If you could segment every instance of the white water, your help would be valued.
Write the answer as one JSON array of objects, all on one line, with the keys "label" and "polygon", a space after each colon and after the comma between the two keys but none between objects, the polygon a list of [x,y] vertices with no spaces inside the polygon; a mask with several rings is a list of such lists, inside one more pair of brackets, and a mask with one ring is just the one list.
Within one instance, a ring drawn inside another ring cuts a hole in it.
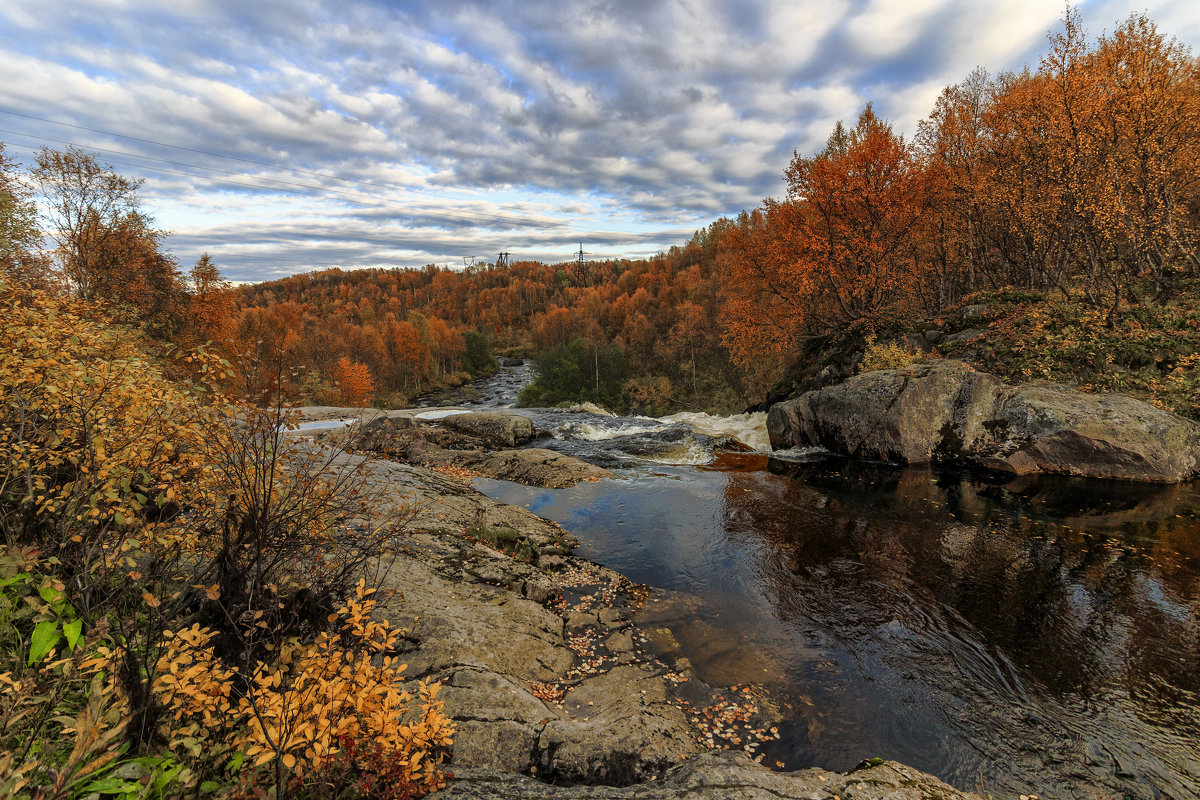
[{"label": "white water", "polygon": [[565,439],[569,438],[595,442],[610,440],[633,435],[652,433],[660,430],[663,426],[652,420],[647,420],[655,424],[647,425],[634,423],[611,427],[582,422],[570,422],[557,428],[553,432],[554,438]]},{"label": "white water", "polygon": [[669,424],[678,423],[688,425],[701,434],[717,437],[729,437],[756,451],[763,452],[770,452],[771,448],[766,426],[766,412],[759,412],[725,417],[712,415],[702,412],[682,412],[670,416],[661,418],[661,422]]},{"label": "white water", "polygon": [[413,415],[414,419],[431,420],[441,419],[452,416],[472,413],[471,411],[459,409],[444,409],[442,410],[432,410],[420,412]]}]

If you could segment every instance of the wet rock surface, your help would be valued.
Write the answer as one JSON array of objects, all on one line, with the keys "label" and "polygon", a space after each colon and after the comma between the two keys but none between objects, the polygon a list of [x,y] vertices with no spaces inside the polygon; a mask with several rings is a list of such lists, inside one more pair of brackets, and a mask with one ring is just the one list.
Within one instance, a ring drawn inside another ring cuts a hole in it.
[{"label": "wet rock surface", "polygon": [[531,442],[535,435],[535,428],[528,418],[515,414],[498,412],[458,414],[435,420],[422,420],[410,412],[393,413],[377,415],[361,424],[344,442],[350,448],[419,466],[463,470],[475,474],[547,488],[566,488],[584,480],[594,480],[611,475],[609,471],[564,454],[538,448],[511,449]]},{"label": "wet rock surface", "polygon": [[[374,505],[350,525],[396,524],[393,553],[380,562],[382,615],[406,631],[402,655],[407,677],[441,682],[446,713],[457,722],[458,733],[448,770],[455,776],[437,798],[812,797],[921,797],[923,787],[947,799],[963,796],[933,778],[899,766],[878,767],[847,777],[815,770],[787,774],[771,772],[750,757],[778,718],[770,703],[756,704],[729,689],[705,685],[692,673],[686,659],[650,644],[653,637],[637,623],[649,591],[608,569],[571,555],[574,539],[556,525],[521,508],[504,505],[473,490],[465,481],[422,467],[347,453],[334,462],[362,469]],[[741,727],[737,743],[702,724],[736,702]],[[506,553],[484,543],[491,531],[511,531],[528,546]],[[713,752],[722,748],[742,750],[740,755]],[[752,747],[749,730],[758,731]]]},{"label": "wet rock surface", "polygon": [[768,431],[774,448],[816,446],[853,457],[901,464],[944,463],[1018,475],[1041,473],[1165,483],[1187,480],[1200,472],[1200,425],[1121,394],[1085,394],[1056,384],[1005,385],[992,375],[978,372],[962,362],[937,359],[898,369],[865,373],[773,406],[768,415]]},{"label": "wet rock surface", "polygon": [[627,787],[546,785],[525,776],[497,774],[493,771],[473,769],[459,770],[448,788],[429,796],[441,800],[533,800],[664,800],[683,797],[692,800],[834,800],[929,800],[936,798],[955,800],[971,797],[929,776],[894,762],[867,764],[846,774],[811,769],[788,773],[769,772],[742,755],[715,752],[703,754],[672,769],[660,781]]}]

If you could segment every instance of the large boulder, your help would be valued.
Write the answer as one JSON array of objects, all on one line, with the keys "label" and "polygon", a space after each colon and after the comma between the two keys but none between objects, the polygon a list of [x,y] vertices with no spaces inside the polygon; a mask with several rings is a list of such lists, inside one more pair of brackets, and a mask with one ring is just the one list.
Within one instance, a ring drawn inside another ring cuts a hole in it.
[{"label": "large boulder", "polygon": [[533,440],[535,434],[533,426],[529,419],[520,415],[500,412],[485,412],[453,415],[437,420],[441,426],[479,438],[485,446],[493,448],[510,448],[520,446]]},{"label": "large boulder", "polygon": [[900,369],[869,372],[773,406],[768,415],[768,431],[774,449],[814,446],[858,458],[904,464],[943,463],[1017,474],[1048,473],[1151,482],[1178,482],[1200,473],[1200,425],[1132,398],[1115,394],[1091,395],[1053,384],[1005,386],[998,379],[958,361],[932,360]]}]

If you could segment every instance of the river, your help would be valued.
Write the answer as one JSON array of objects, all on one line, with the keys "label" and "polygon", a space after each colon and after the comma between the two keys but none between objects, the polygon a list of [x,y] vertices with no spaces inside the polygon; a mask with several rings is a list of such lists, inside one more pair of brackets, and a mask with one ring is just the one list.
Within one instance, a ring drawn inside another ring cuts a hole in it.
[{"label": "river", "polygon": [[[853,463],[805,452],[778,458],[740,444],[763,447],[761,415],[724,420],[687,415],[659,420],[520,408],[547,435],[537,443],[611,468],[615,477],[562,490],[543,490],[496,480],[475,479],[478,489],[560,523],[583,541],[579,553],[657,589],[640,622],[646,628],[667,627],[701,679],[713,685],[761,684],[780,702],[781,738],[766,748],[766,762],[846,770],[871,756],[900,760],[959,786],[1001,797],[1036,794],[1043,798],[1200,798],[1200,485],[1154,486],[1060,479],[997,481],[954,472]],[[481,407],[508,407],[530,369],[502,371],[480,394]]]}]

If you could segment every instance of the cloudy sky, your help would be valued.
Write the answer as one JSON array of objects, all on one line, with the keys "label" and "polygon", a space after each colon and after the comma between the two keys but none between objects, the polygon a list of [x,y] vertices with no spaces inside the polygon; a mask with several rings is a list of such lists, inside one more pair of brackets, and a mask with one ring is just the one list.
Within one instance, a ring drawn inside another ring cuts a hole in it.
[{"label": "cloudy sky", "polygon": [[[579,246],[598,257],[647,255],[686,241],[695,229],[782,192],[781,174],[795,148],[804,154],[819,148],[838,118],[852,122],[868,100],[902,132],[912,133],[942,88],[981,65],[993,71],[1036,64],[1064,7],[1053,0],[509,0],[495,2],[366,0],[43,0],[0,5],[0,137],[10,154],[27,161],[39,146],[84,145],[123,173],[144,178],[145,205],[172,235],[167,245],[186,267],[206,249],[230,278],[260,280],[322,267],[456,265],[510,251],[514,258],[565,261]],[[1136,11],[1146,11],[1163,32],[1200,46],[1200,4],[1192,0],[1087,0],[1077,3],[1093,37]]]}]

